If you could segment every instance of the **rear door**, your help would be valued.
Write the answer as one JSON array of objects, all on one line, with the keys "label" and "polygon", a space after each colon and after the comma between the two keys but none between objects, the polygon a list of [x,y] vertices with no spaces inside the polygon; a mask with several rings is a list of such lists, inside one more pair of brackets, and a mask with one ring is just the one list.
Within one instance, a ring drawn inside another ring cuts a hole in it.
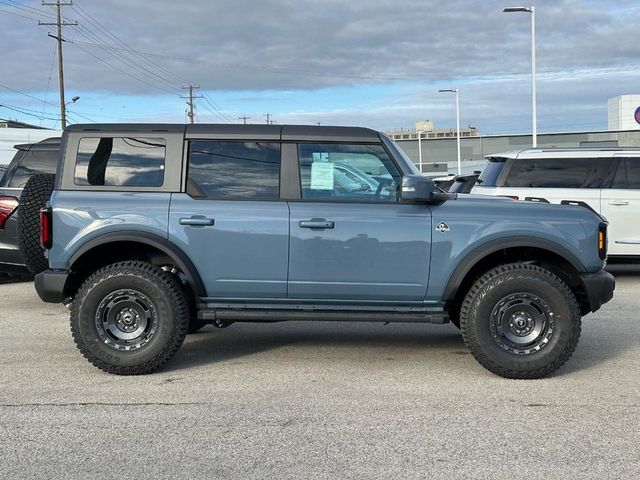
[{"label": "rear door", "polygon": [[399,170],[381,145],[336,143],[330,144],[301,143],[298,147],[298,161],[301,189],[301,201],[290,201],[290,225],[291,233],[289,279],[289,298],[376,302],[421,301],[425,297],[429,270],[431,231],[431,213],[426,205],[405,204],[398,201]]},{"label": "rear door", "polygon": [[609,237],[609,255],[640,256],[640,157],[632,157],[617,153],[615,158],[619,159],[618,166],[610,188],[603,188],[601,201],[602,213],[610,223],[608,231]]},{"label": "rear door", "polygon": [[287,203],[279,198],[281,149],[279,141],[237,141],[193,139],[188,142],[186,192],[172,195],[169,224],[169,236],[171,241],[181,247],[197,268],[203,281],[208,297],[219,299],[276,298],[286,297],[289,231],[289,212]]}]

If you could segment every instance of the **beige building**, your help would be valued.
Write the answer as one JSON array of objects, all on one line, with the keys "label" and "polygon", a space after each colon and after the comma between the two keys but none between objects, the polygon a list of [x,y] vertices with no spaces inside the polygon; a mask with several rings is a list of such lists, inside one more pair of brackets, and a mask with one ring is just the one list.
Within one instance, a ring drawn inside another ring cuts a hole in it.
[{"label": "beige building", "polygon": [[[413,129],[408,129],[392,130],[385,132],[389,137],[395,140],[417,140],[419,135],[421,139],[444,139],[457,137],[457,130],[454,128],[435,128],[432,120],[424,120],[422,121],[416,121]],[[459,129],[461,138],[472,137],[477,137],[479,133],[476,127],[469,125],[468,127]]]}]

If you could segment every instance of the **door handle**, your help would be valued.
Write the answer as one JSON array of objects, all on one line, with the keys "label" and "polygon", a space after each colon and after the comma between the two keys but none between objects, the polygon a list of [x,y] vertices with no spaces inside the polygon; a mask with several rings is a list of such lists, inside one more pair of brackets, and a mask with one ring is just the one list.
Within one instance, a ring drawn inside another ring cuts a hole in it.
[{"label": "door handle", "polygon": [[194,216],[187,218],[179,218],[179,225],[206,227],[204,226],[213,226],[215,223],[215,219],[202,216]]},{"label": "door handle", "polygon": [[624,206],[629,205],[629,203],[628,201],[618,200],[611,200],[613,201],[609,201],[610,206],[611,205],[618,206]]},{"label": "door handle", "polygon": [[333,229],[335,225],[333,221],[328,221],[322,218],[315,218],[305,221],[300,221],[298,225],[302,228],[319,229]]}]

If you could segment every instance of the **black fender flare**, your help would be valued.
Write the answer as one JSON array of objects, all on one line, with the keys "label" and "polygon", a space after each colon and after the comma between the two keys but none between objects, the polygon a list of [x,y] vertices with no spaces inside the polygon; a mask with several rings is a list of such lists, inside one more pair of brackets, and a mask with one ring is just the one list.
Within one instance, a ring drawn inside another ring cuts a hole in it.
[{"label": "black fender flare", "polygon": [[78,248],[69,259],[70,269],[84,255],[95,248],[109,243],[122,242],[132,242],[150,246],[162,252],[172,259],[176,266],[185,276],[188,282],[191,286],[196,296],[202,297],[206,296],[206,290],[197,269],[189,257],[185,254],[183,250],[165,238],[158,235],[146,232],[132,231],[119,231],[100,235],[88,241]]},{"label": "black fender flare", "polygon": [[566,248],[552,241],[540,238],[528,236],[514,236],[516,237],[500,238],[480,245],[469,252],[465,256],[457,265],[449,279],[443,295],[444,300],[451,300],[455,298],[458,289],[466,276],[476,264],[486,257],[498,251],[510,248],[521,247],[528,247],[542,249],[556,254],[562,257],[566,260],[580,273],[587,271],[578,258]]}]

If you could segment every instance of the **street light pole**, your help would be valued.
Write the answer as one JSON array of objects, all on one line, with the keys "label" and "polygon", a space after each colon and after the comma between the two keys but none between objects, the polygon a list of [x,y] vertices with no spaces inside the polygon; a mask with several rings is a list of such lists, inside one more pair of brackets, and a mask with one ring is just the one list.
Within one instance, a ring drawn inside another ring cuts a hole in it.
[{"label": "street light pole", "polygon": [[535,44],[536,46],[535,33],[536,28],[535,25],[535,6],[522,6],[518,7],[507,7],[502,11],[506,13],[521,12],[531,13],[531,80],[532,102],[532,145],[535,149],[537,146],[537,105],[536,82],[536,51]]},{"label": "street light pole", "polygon": [[439,91],[440,93],[449,92],[455,93],[456,103],[456,119],[457,141],[457,169],[458,175],[461,175],[461,155],[460,132],[460,122],[459,99],[459,91],[456,87],[455,89],[440,89]]},{"label": "street light pole", "polygon": [[535,6],[530,6],[531,18],[531,78],[532,100],[532,144],[533,148],[537,148],[537,115],[536,80],[536,64],[535,31]]},{"label": "street light pole", "polygon": [[418,140],[419,160],[419,168],[421,174],[423,171],[422,146],[421,139],[421,135],[422,131],[418,129],[417,134],[418,132]]}]

